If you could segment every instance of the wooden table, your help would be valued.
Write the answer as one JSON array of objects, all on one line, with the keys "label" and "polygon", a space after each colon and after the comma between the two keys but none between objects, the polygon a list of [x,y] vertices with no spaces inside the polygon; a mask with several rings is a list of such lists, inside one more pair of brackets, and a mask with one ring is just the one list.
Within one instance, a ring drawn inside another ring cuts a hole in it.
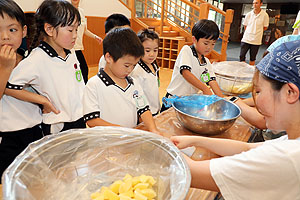
[{"label": "wooden table", "polygon": [[[155,117],[154,118],[157,128],[162,132],[163,132],[165,137],[170,137],[176,135],[194,135],[196,134],[184,128],[179,122],[176,117],[175,109],[171,108]],[[250,137],[251,133],[250,129],[250,125],[246,122],[240,117],[239,117],[231,128],[221,134],[215,135],[209,137],[220,138],[224,138],[237,140],[246,142]],[[185,200],[213,200],[217,193],[215,192],[203,190],[199,189],[191,188]],[[191,158],[195,160],[205,160],[213,158],[218,157],[217,155],[205,149],[197,147]],[[136,127],[139,129],[146,130],[146,129],[143,123]]]},{"label": "wooden table", "polygon": [[[171,108],[166,111],[158,115],[154,119],[156,124],[159,130],[165,134],[164,136],[168,138],[174,135],[193,135],[196,133],[191,132],[183,127],[179,122],[176,117],[175,110]],[[250,125],[245,122],[240,116],[236,121],[232,127],[225,132],[221,134],[212,136],[211,137],[221,138],[225,138],[243,141],[247,141],[251,134],[250,129]],[[217,193],[215,192],[191,188],[187,196],[186,200],[213,200]],[[192,156],[192,159],[197,160],[205,160],[217,157],[216,155],[203,148],[197,148]],[[145,125],[144,127],[143,123],[136,128],[146,130]],[[2,185],[0,185],[0,199],[2,199]]]}]

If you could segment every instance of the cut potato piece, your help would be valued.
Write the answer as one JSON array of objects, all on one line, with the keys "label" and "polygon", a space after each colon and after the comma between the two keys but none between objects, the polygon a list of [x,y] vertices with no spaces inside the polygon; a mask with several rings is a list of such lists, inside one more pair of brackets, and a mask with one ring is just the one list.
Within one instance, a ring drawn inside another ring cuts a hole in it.
[{"label": "cut potato piece", "polygon": [[100,190],[92,194],[91,195],[91,199],[94,200],[156,200],[154,199],[157,195],[156,193],[152,188],[152,186],[156,183],[155,179],[151,176],[142,175],[140,176],[134,177],[130,176],[132,175],[126,174],[124,178],[122,180],[118,180],[114,182],[108,187],[103,186]]}]

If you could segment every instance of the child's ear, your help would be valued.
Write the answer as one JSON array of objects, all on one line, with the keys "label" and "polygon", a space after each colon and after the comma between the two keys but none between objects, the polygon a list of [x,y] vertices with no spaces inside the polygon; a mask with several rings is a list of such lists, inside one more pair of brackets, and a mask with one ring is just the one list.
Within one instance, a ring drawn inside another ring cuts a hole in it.
[{"label": "child's ear", "polygon": [[193,43],[197,43],[197,38],[196,40],[195,36],[192,36],[192,41]]},{"label": "child's ear", "polygon": [[23,38],[26,37],[27,33],[27,26],[25,25],[24,24],[22,36]]},{"label": "child's ear", "polygon": [[107,63],[110,64],[114,61],[111,55],[107,52],[104,57]]},{"label": "child's ear", "polygon": [[44,24],[44,29],[47,35],[49,36],[53,36],[54,34],[54,27],[51,25],[47,23]]}]

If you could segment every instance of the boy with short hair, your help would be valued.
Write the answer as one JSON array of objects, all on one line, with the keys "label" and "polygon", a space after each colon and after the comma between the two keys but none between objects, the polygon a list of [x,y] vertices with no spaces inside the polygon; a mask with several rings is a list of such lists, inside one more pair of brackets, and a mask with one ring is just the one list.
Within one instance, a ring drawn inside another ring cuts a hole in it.
[{"label": "boy with short hair", "polygon": [[[184,96],[199,93],[197,92],[201,91],[206,95],[212,95],[213,93],[218,96],[223,97],[223,95],[216,80],[216,77],[212,69],[209,59],[204,56],[208,54],[212,51],[219,36],[219,29],[215,22],[206,19],[202,19],[197,22],[192,29],[192,37],[193,45],[190,46],[186,45],[182,48],[176,60],[173,71],[171,81],[168,87],[166,96],[167,98],[174,95],[179,96]],[[168,109],[166,106],[162,105],[161,112],[162,112]],[[209,89],[211,88],[213,92]]]},{"label": "boy with short hair", "polygon": [[142,88],[137,84],[135,84],[134,79],[128,76],[132,71],[139,60],[144,54],[144,49],[142,44],[134,31],[129,28],[115,28],[107,34],[103,41],[103,51],[106,62],[105,67],[100,69],[99,73],[88,81],[84,93],[83,101],[84,107],[84,118],[88,126],[92,127],[97,126],[116,126],[133,127],[137,125],[139,116],[142,119],[149,131],[158,133],[157,129],[151,114],[148,103],[144,95]]},{"label": "boy with short hair", "polygon": [[[130,21],[125,15],[117,13],[116,13],[114,14],[113,14],[108,17],[107,18],[105,22],[105,34],[106,34],[112,29],[116,27],[130,27]],[[106,62],[104,56],[104,52],[102,57],[101,55],[101,57],[99,61],[98,67],[98,71],[106,65]]]}]

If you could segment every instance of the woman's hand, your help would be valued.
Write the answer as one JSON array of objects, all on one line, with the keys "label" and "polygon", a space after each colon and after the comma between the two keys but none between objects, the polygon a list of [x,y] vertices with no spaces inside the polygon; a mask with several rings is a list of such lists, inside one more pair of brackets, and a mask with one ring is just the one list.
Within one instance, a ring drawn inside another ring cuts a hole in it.
[{"label": "woman's hand", "polygon": [[0,68],[3,69],[7,69],[11,70],[15,67],[16,61],[16,53],[14,49],[10,46],[8,45],[4,45],[0,50]]},{"label": "woman's hand", "polygon": [[175,145],[176,146],[180,149],[183,149],[189,147],[194,146],[193,143],[196,138],[193,136],[172,136],[170,139]]}]

